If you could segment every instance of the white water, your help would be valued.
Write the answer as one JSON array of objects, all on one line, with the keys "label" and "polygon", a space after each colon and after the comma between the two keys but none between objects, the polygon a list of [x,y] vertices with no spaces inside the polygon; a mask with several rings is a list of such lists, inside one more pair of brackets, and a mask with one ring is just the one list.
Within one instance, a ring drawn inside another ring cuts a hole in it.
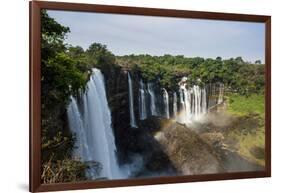
[{"label": "white water", "polygon": [[[195,121],[200,121],[208,111],[208,105],[214,106],[209,100],[209,96],[216,96],[215,104],[223,102],[223,92],[224,88],[222,83],[219,86],[219,92],[220,93],[216,92],[218,87],[214,84],[207,85],[209,89],[208,92],[208,97],[207,95],[207,91],[205,87],[201,87],[197,85],[194,85],[188,88],[187,85],[188,77],[183,77],[179,84],[179,95],[178,97],[177,92],[173,92],[173,118],[177,121],[184,124],[190,124]],[[159,90],[155,89],[155,83],[149,82],[146,86],[141,79],[140,82],[139,102],[140,106],[140,120],[145,120],[149,115],[156,116],[162,116],[166,118],[171,118],[169,110],[169,96],[167,91],[163,87],[160,92]],[[164,104],[163,108],[159,107],[159,104]],[[179,108],[177,107],[178,98],[179,96]],[[158,102],[160,97],[164,101]],[[148,104],[146,99],[149,99]]]},{"label": "white water", "polygon": [[[93,161],[93,158],[90,153],[88,144],[85,131],[84,129],[83,122],[81,115],[78,108],[77,102],[71,95],[71,102],[67,110],[68,118],[68,122],[71,127],[70,128],[72,132],[76,134],[76,140],[75,145],[76,147],[73,152],[73,157],[75,160],[79,159],[83,162]],[[87,176],[91,178],[96,176],[96,173],[94,169],[90,168],[87,172]]]},{"label": "white water", "polygon": [[154,91],[153,87],[153,83],[149,83],[147,84],[148,90],[148,91],[150,98],[150,110],[152,115],[154,116],[158,116],[158,114],[156,108],[156,100]]},{"label": "white water", "polygon": [[202,100],[201,98],[202,102],[201,106],[202,105],[201,109],[202,107],[202,113],[205,114],[207,113],[207,99],[206,88],[204,88],[201,90],[202,94]]},{"label": "white water", "polygon": [[177,119],[177,115],[178,111],[177,106],[177,94],[175,91],[173,94],[173,107],[174,119],[178,120]]},{"label": "white water", "polygon": [[204,88],[200,88],[199,86],[195,85],[187,90],[186,85],[187,78],[186,80],[185,76],[179,84],[180,88],[179,93],[180,91],[180,100],[181,106],[180,117],[179,122],[186,124],[188,124],[192,123],[192,121],[201,119],[204,114],[207,113],[207,102],[206,89]]},{"label": "white water", "polygon": [[136,119],[135,120],[134,106],[134,102],[133,89],[131,77],[129,71],[128,73],[128,81],[129,97],[129,103],[130,119],[130,123],[131,127],[136,128],[137,128]]},{"label": "white water", "polygon": [[162,88],[163,92],[163,98],[164,102],[163,100],[164,104],[164,115],[168,120],[170,118],[169,111],[169,96],[167,90],[164,88]]},{"label": "white water", "polygon": [[103,74],[97,69],[93,69],[93,73],[87,85],[88,89],[86,93],[83,94],[82,99],[83,107],[80,113],[76,100],[72,97],[67,112],[71,131],[77,135],[76,146],[78,147],[74,154],[75,158],[80,157],[81,161],[95,161],[101,163],[102,169],[98,176],[94,175],[93,172],[90,172],[90,177],[95,178],[101,178],[116,179],[125,178],[128,176],[123,173],[119,167],[117,162],[115,141],[113,131],[111,127],[111,115],[108,104],[105,90]]},{"label": "white water", "polygon": [[146,91],[145,86],[142,79],[140,80],[139,95],[139,112],[140,120],[143,120],[147,118],[146,100]]},{"label": "white water", "polygon": [[219,86],[219,91],[218,102],[216,103],[221,104],[223,102],[224,88],[224,84],[220,83]]},{"label": "white water", "polygon": [[192,109],[191,92],[189,89],[188,91],[185,85],[183,86],[181,86],[180,91],[181,95],[180,93],[182,108],[180,115],[180,122],[186,124],[191,122],[192,116],[191,109]]}]

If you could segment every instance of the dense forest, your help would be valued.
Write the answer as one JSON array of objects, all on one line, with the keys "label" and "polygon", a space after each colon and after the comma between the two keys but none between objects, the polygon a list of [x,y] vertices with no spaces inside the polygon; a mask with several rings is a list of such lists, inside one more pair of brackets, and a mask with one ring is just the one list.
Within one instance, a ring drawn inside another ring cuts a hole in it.
[{"label": "dense forest", "polygon": [[[174,56],[167,54],[162,56],[140,55],[135,55],[115,56],[106,46],[99,43],[92,43],[86,51],[81,47],[64,43],[68,33],[72,30],[51,18],[44,9],[41,14],[42,29],[41,56],[42,56],[41,71],[42,76],[41,80],[42,114],[42,174],[41,178],[43,183],[65,182],[87,180],[85,173],[90,164],[96,166],[97,171],[100,167],[99,163],[84,163],[78,160],[72,159],[72,152],[75,147],[76,136],[70,132],[67,122],[66,109],[70,101],[70,96],[79,96],[80,93],[87,90],[86,85],[92,72],[93,67],[98,68],[104,73],[105,77],[113,77],[120,72],[125,71],[129,71],[140,76],[147,81],[157,81],[170,92],[176,90],[178,83],[183,76],[187,77],[189,86],[196,84],[202,86],[205,84],[219,82],[225,84],[226,96],[229,106],[228,111],[238,116],[249,116],[250,113],[255,112],[255,116],[259,122],[263,122],[264,112],[264,87],[265,83],[264,74],[264,65],[258,60],[254,63],[247,62],[240,57],[225,59],[219,57],[215,58],[189,57],[181,55]],[[112,78],[107,80],[106,85],[114,85],[116,79]],[[109,99],[110,104],[114,109],[114,98]],[[107,92],[113,92],[114,87],[109,87]],[[239,135],[236,133],[229,133],[229,135]],[[261,127],[265,123],[260,123]]]}]

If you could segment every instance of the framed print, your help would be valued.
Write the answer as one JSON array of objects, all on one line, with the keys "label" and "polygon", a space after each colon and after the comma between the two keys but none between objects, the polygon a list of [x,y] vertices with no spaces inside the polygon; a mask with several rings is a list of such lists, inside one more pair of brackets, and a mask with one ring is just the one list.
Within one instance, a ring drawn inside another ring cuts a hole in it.
[{"label": "framed print", "polygon": [[247,178],[271,177],[271,17],[269,16],[147,8],[97,5],[37,1],[30,1],[30,192],[125,186]]}]

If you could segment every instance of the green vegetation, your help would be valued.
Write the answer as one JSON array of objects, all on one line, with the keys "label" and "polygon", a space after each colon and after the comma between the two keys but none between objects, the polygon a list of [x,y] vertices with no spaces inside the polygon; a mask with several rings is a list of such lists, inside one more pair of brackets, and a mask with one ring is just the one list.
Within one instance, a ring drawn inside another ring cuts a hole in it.
[{"label": "green vegetation", "polygon": [[237,150],[240,155],[253,163],[257,163],[263,166],[265,165],[264,154],[265,140],[265,136],[264,119],[265,111],[264,94],[252,94],[248,96],[245,96],[237,94],[231,94],[227,97],[228,103],[228,112],[235,116],[237,120],[233,127],[234,128],[229,129],[226,138],[231,141],[236,141]]},{"label": "green vegetation", "polygon": [[227,97],[229,102],[228,101],[229,106],[228,107],[228,111],[234,114],[241,115],[246,115],[250,113],[256,113],[260,115],[262,117],[264,117],[265,109],[265,99],[263,94],[254,94],[247,96],[245,96],[237,94],[231,94]]},{"label": "green vegetation", "polygon": [[262,118],[257,114],[250,114],[242,116],[238,116],[235,121],[232,125],[232,128],[228,129],[228,130],[225,135],[226,140],[229,141],[234,142],[234,145],[232,144],[237,150],[238,154],[253,163],[256,163],[263,166],[265,165],[264,153],[265,143],[265,136],[264,123],[264,119]]},{"label": "green vegetation", "polygon": [[69,28],[61,25],[52,18],[48,16],[46,10],[42,10],[41,15],[42,28],[41,59],[41,79],[42,135],[41,142],[42,140],[42,174],[41,178],[43,183],[68,182],[86,180],[85,171],[88,165],[77,160],[72,160],[71,156],[74,148],[75,137],[70,131],[67,124],[66,109],[70,96],[78,96],[80,92],[86,90],[86,84],[91,73],[91,68],[96,67],[100,68],[105,71],[115,65],[115,56],[103,45],[94,43],[85,51],[79,46],[74,47],[64,43],[66,34],[70,32]]},{"label": "green vegetation", "polygon": [[[65,116],[65,108],[68,103],[70,95],[76,95],[80,89],[85,89],[85,85],[87,81],[86,71],[81,71],[77,62],[68,55],[66,46],[63,42],[66,34],[70,31],[69,28],[62,26],[53,19],[49,17],[45,10],[41,11],[42,30],[42,38],[41,51],[42,59],[41,76],[42,120],[42,177],[41,175],[42,182],[47,183],[74,181],[84,180],[86,178],[84,172],[86,167],[82,162],[71,160],[71,153],[74,146],[74,137],[70,132],[64,122]],[[75,171],[80,171],[80,174]]]},{"label": "green vegetation", "polygon": [[213,59],[209,58],[205,59],[200,57],[190,58],[179,55],[177,56],[168,55],[160,56],[138,55],[117,56],[117,63],[122,66],[125,66],[141,73],[144,79],[151,81],[159,79],[162,86],[168,89],[173,90],[177,88],[177,84],[183,76],[187,76],[190,85],[197,84],[204,84],[218,82],[224,83],[231,91],[234,91],[242,95],[248,95],[254,93],[264,93],[264,65],[260,64],[253,64],[246,62],[240,57],[224,60],[220,57]]},{"label": "green vegetation", "polygon": [[243,157],[244,157],[253,163],[258,163],[258,164],[263,166],[265,165],[265,161],[264,157],[265,153],[264,154],[265,137],[264,128],[258,128],[258,131],[257,129],[255,134],[253,134],[249,133],[243,136],[240,135],[242,134],[235,133],[229,134],[234,138],[238,140],[239,142],[239,146],[238,153]]}]

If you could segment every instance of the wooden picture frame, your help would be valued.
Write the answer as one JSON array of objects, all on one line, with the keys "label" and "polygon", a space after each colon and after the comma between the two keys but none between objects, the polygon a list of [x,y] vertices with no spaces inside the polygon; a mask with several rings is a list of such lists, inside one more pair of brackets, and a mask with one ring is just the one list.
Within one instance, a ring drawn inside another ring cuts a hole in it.
[{"label": "wooden picture frame", "polygon": [[[30,100],[30,181],[30,192],[47,191],[74,190],[77,189],[100,188],[111,187],[144,185],[157,184],[176,183],[202,181],[220,180],[235,179],[250,178],[271,177],[271,17],[263,15],[255,15],[209,12],[191,11],[148,8],[130,7],[71,3],[36,1],[29,2],[30,12]],[[112,180],[108,181],[89,181],[73,183],[42,184],[40,179],[41,173],[41,84],[40,82],[41,78],[41,54],[40,49],[41,35],[40,10],[42,9],[61,10],[72,11],[89,12],[123,14],[136,15],[187,18],[232,21],[256,22],[265,24],[265,113],[265,171],[259,171],[227,173],[182,176],[158,177],[139,179]]]}]

